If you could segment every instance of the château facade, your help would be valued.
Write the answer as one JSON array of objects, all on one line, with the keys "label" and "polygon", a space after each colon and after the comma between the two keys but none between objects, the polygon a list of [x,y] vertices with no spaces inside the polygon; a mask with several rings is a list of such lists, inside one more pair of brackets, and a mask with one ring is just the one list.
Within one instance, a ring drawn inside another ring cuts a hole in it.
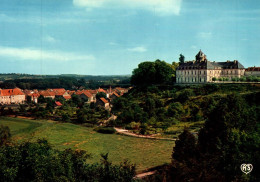
[{"label": "ch\u00e2teau facade", "polygon": [[200,50],[196,56],[195,55],[196,60],[182,63],[181,62],[179,66],[176,70],[176,83],[203,83],[212,82],[213,77],[214,78],[218,79],[219,78],[227,78],[230,80],[233,78],[239,78],[245,74],[245,70],[244,66],[237,61],[238,60],[222,62],[208,61],[206,55]]}]

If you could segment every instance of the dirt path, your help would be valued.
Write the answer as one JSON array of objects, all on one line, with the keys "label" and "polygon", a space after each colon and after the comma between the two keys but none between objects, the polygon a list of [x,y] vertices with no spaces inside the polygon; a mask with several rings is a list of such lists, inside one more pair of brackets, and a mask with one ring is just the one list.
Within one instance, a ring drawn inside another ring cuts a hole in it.
[{"label": "dirt path", "polygon": [[147,176],[149,176],[155,174],[156,171],[150,171],[148,172],[142,173],[135,176],[134,178],[137,179],[135,178],[141,179]]},{"label": "dirt path", "polygon": [[150,139],[165,140],[176,141],[176,139],[168,138],[161,138],[152,136],[142,135],[137,134],[129,132],[129,130],[128,130],[117,128],[114,129],[120,134],[131,136],[135,137],[144,138]]}]

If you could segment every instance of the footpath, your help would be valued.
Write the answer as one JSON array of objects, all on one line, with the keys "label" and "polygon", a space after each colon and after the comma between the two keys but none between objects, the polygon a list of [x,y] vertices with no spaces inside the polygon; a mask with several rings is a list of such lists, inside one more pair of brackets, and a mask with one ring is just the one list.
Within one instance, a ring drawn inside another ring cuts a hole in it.
[{"label": "footpath", "polygon": [[153,136],[143,135],[137,134],[130,132],[129,131],[129,130],[118,128],[115,127],[115,129],[117,132],[117,133],[129,136],[141,138],[153,139],[160,140],[165,140],[176,141],[176,139],[170,138],[161,138]]}]

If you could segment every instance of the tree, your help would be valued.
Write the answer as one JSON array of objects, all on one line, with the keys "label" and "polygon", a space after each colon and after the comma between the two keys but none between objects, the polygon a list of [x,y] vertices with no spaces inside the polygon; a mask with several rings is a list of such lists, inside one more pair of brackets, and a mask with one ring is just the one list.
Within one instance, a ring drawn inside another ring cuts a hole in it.
[{"label": "tree", "polygon": [[180,64],[184,63],[185,59],[184,55],[180,54],[179,61]]},{"label": "tree", "polygon": [[[226,97],[222,98],[218,104],[209,112],[204,127],[200,130],[197,143],[194,139],[187,131],[180,135],[180,139],[176,143],[176,147],[174,148],[173,159],[169,172],[173,181],[257,181],[260,176],[256,171],[260,163],[259,140],[260,140],[259,129],[259,104],[256,104],[257,100],[255,99],[255,105],[249,107],[246,101],[240,95],[229,95]],[[240,165],[244,163],[245,161],[254,165],[255,169],[248,175],[244,175],[240,170]]]},{"label": "tree", "polygon": [[132,74],[131,81],[132,84],[138,86],[149,86],[155,84],[169,84],[173,82],[173,79],[174,71],[171,67],[171,65],[166,63],[165,61],[157,60],[154,62],[143,62],[138,65],[138,68],[134,69]]},{"label": "tree", "polygon": [[96,99],[103,98],[101,97],[106,98],[107,98],[106,93],[102,92],[100,92],[96,94]]},{"label": "tree", "polygon": [[6,126],[0,125],[0,146],[7,144],[10,140],[11,136],[10,130],[8,126]]}]

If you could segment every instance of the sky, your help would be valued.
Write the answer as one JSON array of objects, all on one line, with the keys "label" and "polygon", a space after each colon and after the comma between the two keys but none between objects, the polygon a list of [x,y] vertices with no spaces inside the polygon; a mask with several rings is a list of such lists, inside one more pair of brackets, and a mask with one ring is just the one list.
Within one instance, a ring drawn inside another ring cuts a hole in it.
[{"label": "sky", "polygon": [[237,60],[246,67],[255,66],[260,66],[260,0],[254,0],[124,0],[0,0],[0,73],[54,74],[114,75],[123,75],[130,74],[142,61],[154,61],[158,59],[163,60],[169,63],[178,62],[180,53],[184,55],[186,61],[195,59],[195,56],[200,49],[205,53],[209,61],[218,61]]}]

